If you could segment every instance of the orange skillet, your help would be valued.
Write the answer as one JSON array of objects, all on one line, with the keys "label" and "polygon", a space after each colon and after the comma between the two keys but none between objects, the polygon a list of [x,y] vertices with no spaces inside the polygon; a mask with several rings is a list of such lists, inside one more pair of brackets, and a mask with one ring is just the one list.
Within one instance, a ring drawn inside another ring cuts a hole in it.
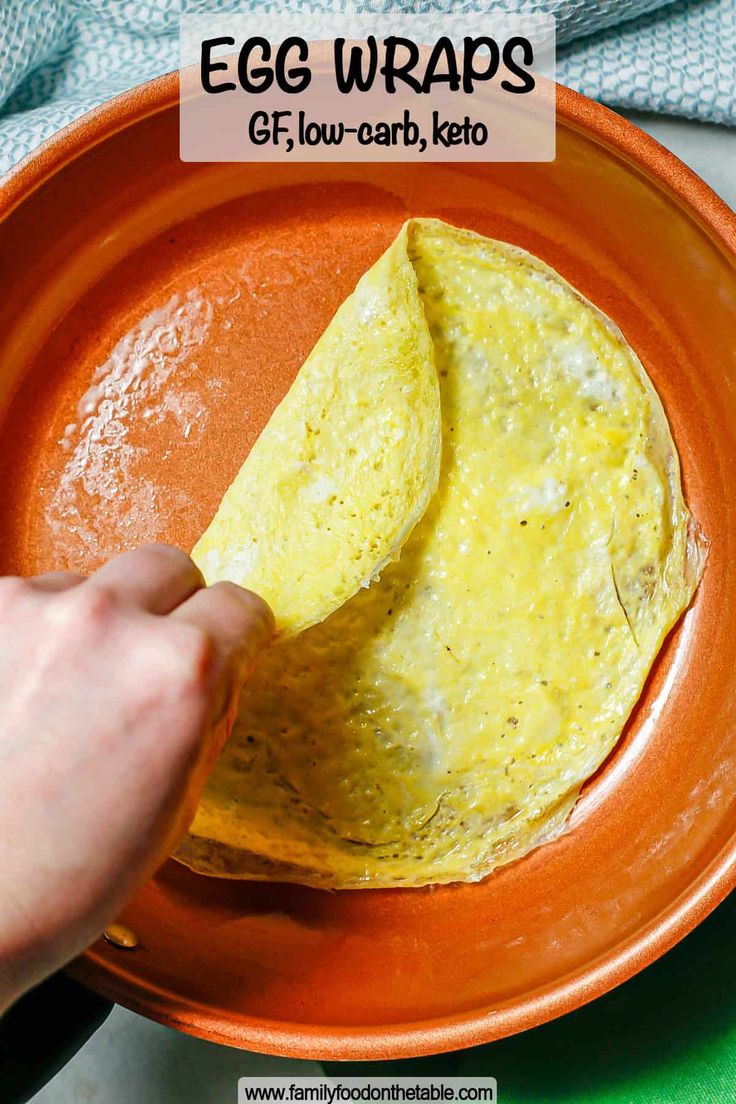
[{"label": "orange skillet", "polygon": [[[452,166],[182,164],[178,157],[177,76],[171,74],[100,107],[46,144],[0,185],[0,570],[33,573],[70,563],[87,570],[111,552],[156,537],[190,547],[332,312],[409,215],[433,215],[521,245],[551,264],[617,322],[642,359],[665,403],[682,459],[687,498],[713,545],[695,606],[671,635],[618,749],[584,791],[568,834],[478,884],[433,889],[329,893],[291,887],[206,880],[170,862],[133,900],[122,918],[142,942],[134,952],[98,942],[72,967],[77,978],[138,1012],[203,1037],[266,1052],[322,1058],[380,1058],[417,1055],[479,1043],[536,1025],[597,996],[655,959],[706,915],[736,881],[736,218],[696,176],[637,128],[565,88],[558,91],[558,158],[553,164]],[[107,381],[110,405],[85,462],[63,441],[98,368]]]}]

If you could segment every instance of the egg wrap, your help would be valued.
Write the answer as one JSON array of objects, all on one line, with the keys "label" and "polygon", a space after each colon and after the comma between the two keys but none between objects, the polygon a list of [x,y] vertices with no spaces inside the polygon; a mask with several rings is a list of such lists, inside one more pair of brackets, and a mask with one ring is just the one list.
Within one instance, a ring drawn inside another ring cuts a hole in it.
[{"label": "egg wrap", "polygon": [[396,558],[413,527],[423,515],[438,482],[441,450],[439,391],[433,348],[407,247],[407,226],[382,257],[363,277],[353,293],[339,309],[256,442],[192,554],[208,583],[227,579],[252,589],[269,602],[280,634],[293,634],[324,619]]},{"label": "egg wrap", "polygon": [[[423,384],[406,490],[390,463],[381,489],[370,462],[385,454],[387,436],[368,440],[358,422],[312,441],[315,460],[334,493],[358,513],[344,545],[365,553],[356,563],[322,561],[321,533],[332,515],[328,497],[309,500],[314,530],[289,532],[303,484],[278,461],[272,474],[262,452],[251,473],[249,495],[267,499],[266,559],[275,552],[265,591],[290,629],[312,624],[299,634],[285,632],[264,654],[243,695],[235,727],[209,779],[192,826],[175,856],[201,874],[287,881],[328,888],[371,888],[476,880],[561,832],[581,789],[617,743],[665,637],[691,600],[705,560],[705,544],[683,501],[678,457],[661,402],[643,367],[614,324],[548,266],[521,249],[430,219],[413,219],[366,277],[381,309],[367,321],[351,296],[320,341],[326,376],[342,372],[357,396],[369,395],[374,372],[388,371],[368,357],[348,366],[327,363],[344,348],[368,352],[390,334],[397,378],[419,379],[423,318],[429,337],[425,368],[438,381],[442,444],[432,442],[432,402]],[[278,423],[280,441],[303,440],[311,400],[298,379],[261,439]],[[235,512],[226,526],[214,524],[199,544],[221,569],[246,547]],[[349,439],[356,439],[362,464],[342,469]],[[270,499],[272,478],[287,505],[282,514]],[[406,395],[392,389],[401,427],[412,423],[399,407]],[[381,578],[360,589],[373,558]],[[341,418],[348,400],[342,391],[335,400]],[[375,509],[385,489],[392,508]],[[394,289],[413,301],[396,305]],[[230,576],[251,586],[247,572]],[[430,468],[441,459],[438,483]]]}]

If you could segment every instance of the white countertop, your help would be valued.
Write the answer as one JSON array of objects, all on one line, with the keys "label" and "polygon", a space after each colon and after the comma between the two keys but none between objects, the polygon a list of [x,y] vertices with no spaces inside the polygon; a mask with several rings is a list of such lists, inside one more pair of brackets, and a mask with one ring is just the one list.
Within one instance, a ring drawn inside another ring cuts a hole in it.
[{"label": "white countertop", "polygon": [[[319,1072],[315,1063],[265,1057],[193,1039],[117,1008],[89,1043],[49,1085],[34,1098],[34,1104],[227,1104],[236,1100],[238,1076],[246,1076]],[[630,112],[629,116],[692,167],[736,210],[736,130]]]}]

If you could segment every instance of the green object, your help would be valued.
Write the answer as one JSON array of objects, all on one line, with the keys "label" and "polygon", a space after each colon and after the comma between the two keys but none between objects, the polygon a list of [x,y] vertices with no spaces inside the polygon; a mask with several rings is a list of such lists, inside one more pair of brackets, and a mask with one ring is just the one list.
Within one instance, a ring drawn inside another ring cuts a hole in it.
[{"label": "green object", "polygon": [[422,1059],[376,1063],[322,1063],[326,1073],[341,1075],[494,1076],[497,1080],[499,1104],[731,1104],[736,1101],[736,893],[673,950],[630,981],[588,1005],[553,1022],[511,1038],[461,1052]]}]

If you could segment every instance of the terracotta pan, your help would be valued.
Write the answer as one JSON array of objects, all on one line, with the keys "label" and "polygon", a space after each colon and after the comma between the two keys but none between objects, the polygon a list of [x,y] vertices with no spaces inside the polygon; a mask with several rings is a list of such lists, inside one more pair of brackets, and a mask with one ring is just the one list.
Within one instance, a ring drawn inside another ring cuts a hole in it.
[{"label": "terracotta pan", "polygon": [[[78,979],[140,1013],[193,1034],[258,1051],[315,1058],[382,1058],[419,1055],[477,1044],[531,1027],[589,1001],[647,965],[704,918],[736,882],[736,362],[736,218],[687,167],[635,127],[567,89],[559,89],[558,159],[554,164],[479,166],[270,166],[181,164],[178,158],[177,76],[171,74],[108,103],[52,139],[5,180],[0,189],[0,432],[3,497],[0,506],[0,568],[6,572],[94,566],[104,555],[151,537],[191,546],[240,462],[335,308],[409,215],[435,215],[527,247],[549,262],[619,323],[653,378],[666,405],[682,460],[687,497],[713,545],[695,606],[669,639],[623,740],[582,796],[568,834],[477,885],[433,889],[333,893],[202,879],[171,862],[139,893],[122,918],[142,942],[135,952],[97,942],[72,969]],[[96,372],[107,398],[81,429],[78,407]]]}]

